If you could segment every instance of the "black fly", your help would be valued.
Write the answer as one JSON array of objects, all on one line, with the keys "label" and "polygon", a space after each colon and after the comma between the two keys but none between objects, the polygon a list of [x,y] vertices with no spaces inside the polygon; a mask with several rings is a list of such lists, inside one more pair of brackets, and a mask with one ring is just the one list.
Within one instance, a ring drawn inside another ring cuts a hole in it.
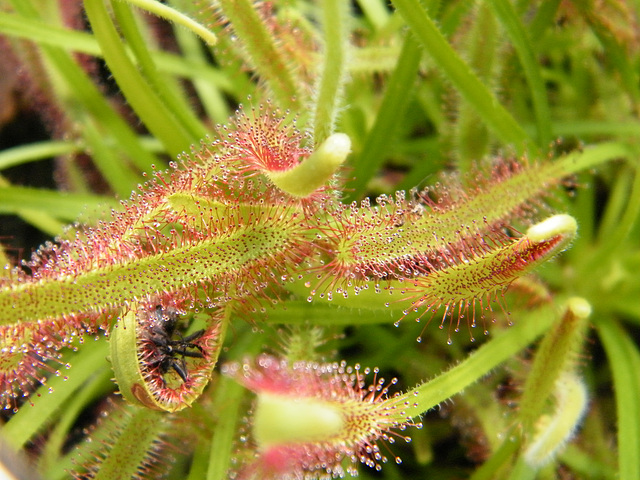
[{"label": "black fly", "polygon": [[177,332],[178,339],[173,340],[179,316],[173,309],[164,309],[159,304],[155,310],[147,336],[148,340],[155,346],[155,353],[150,359],[149,364],[150,368],[157,367],[159,372],[163,375],[172,369],[179,375],[183,382],[187,382],[188,374],[185,358],[205,358],[203,348],[193,342],[201,337],[205,331],[199,330],[190,335],[183,337]]}]

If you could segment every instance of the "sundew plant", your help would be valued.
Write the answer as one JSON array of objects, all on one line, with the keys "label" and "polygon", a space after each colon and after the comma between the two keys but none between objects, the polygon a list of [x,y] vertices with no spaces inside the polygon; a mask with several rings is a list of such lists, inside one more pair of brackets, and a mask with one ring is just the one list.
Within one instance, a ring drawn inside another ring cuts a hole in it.
[{"label": "sundew plant", "polygon": [[[331,478],[610,479],[640,479],[640,231],[637,220],[640,213],[640,38],[637,0],[346,1],[154,0],[0,0],[1,132],[20,131],[20,138],[4,134],[0,162],[1,263],[0,278],[0,377],[2,462],[18,478],[67,479],[327,479]],[[26,113],[43,126],[44,136],[17,121]],[[27,226],[38,233],[38,241],[20,234]]]}]

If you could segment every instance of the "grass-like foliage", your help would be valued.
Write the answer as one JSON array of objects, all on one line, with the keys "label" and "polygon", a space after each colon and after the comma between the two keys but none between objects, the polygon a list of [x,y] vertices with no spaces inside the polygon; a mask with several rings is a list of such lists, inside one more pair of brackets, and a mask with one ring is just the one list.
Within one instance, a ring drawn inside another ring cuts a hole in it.
[{"label": "grass-like foliage", "polygon": [[[640,174],[640,50],[638,1],[511,1],[325,0],[321,1],[183,0],[0,0],[0,133],[21,130],[21,139],[0,137],[0,213],[3,217],[0,282],[0,382],[2,461],[22,478],[325,479],[341,477],[515,479],[587,478],[637,480],[640,476],[640,280]],[[22,232],[27,226],[49,240],[39,246]],[[53,164],[53,180],[38,177]],[[45,137],[24,125],[42,124]]]}]

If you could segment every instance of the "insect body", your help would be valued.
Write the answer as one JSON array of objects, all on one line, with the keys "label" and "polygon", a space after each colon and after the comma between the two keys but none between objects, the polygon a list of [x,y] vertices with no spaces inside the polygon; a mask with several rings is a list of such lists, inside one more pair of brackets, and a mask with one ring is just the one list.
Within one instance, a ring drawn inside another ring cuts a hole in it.
[{"label": "insect body", "polygon": [[[205,331],[199,330],[190,335],[183,337],[175,332],[179,317],[176,311],[172,309],[165,309],[158,305],[151,319],[149,329],[146,334],[148,341],[155,347],[155,351],[151,356],[148,364],[150,368],[157,368],[162,375],[173,369],[185,383],[188,378],[188,373],[185,358],[205,358],[204,352],[201,346],[193,342],[200,338]],[[180,338],[174,339],[174,334]]]}]

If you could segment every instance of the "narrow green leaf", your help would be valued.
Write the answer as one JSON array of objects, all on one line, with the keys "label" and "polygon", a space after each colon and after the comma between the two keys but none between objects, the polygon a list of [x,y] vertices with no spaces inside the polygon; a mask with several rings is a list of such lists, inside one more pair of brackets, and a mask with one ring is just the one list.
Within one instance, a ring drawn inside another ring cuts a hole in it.
[{"label": "narrow green leaf", "polygon": [[432,379],[399,397],[388,400],[394,403],[401,403],[406,398],[407,406],[391,414],[400,422],[404,422],[407,417],[415,418],[455,395],[522,350],[550,327],[556,317],[553,307],[545,307],[535,312],[529,313],[518,319],[516,325],[500,333],[493,339],[476,350],[460,363],[446,372]]},{"label": "narrow green leaf", "polygon": [[390,15],[386,8],[385,2],[378,0],[357,0],[358,5],[362,10],[368,21],[378,30],[384,26],[388,20]]},{"label": "narrow green leaf", "polygon": [[[209,79],[205,79],[199,72],[212,71],[212,67],[206,51],[197,37],[190,32],[182,28],[174,28],[174,34],[179,47],[182,53],[182,57],[174,57],[181,62],[188,62],[191,66],[194,87],[198,98],[202,105],[208,119],[213,123],[221,123],[227,120],[231,115],[231,107],[227,102],[225,98],[222,85],[218,82],[213,82]],[[173,3],[181,7],[185,4],[195,7],[189,0],[175,1]],[[161,58],[153,53],[159,71],[163,68]],[[231,90],[239,82],[230,82],[226,77],[227,83],[226,88]],[[240,94],[236,98],[243,98]]]},{"label": "narrow green leaf", "polygon": [[536,120],[537,136],[537,143],[543,150],[547,150],[552,140],[551,121],[551,115],[546,92],[539,63],[535,58],[534,49],[531,40],[527,37],[527,33],[512,4],[507,0],[494,0],[488,3],[502,23],[516,51],[524,72],[530,92]]},{"label": "narrow green leaf", "polygon": [[592,9],[597,7],[590,3],[586,2],[578,4],[578,8],[585,17],[604,48],[607,60],[613,64],[616,69],[623,87],[627,92],[636,109],[640,103],[640,76],[637,65],[637,55],[631,55],[625,45],[621,44],[614,34],[615,24],[608,24],[599,16],[593,13]]},{"label": "narrow green leaf", "polygon": [[225,377],[221,377],[216,388],[216,402],[219,406],[219,420],[214,433],[211,444],[210,461],[206,476],[206,480],[223,480],[228,478],[227,474],[232,462],[234,447],[234,442],[237,441],[236,434],[241,418],[241,410],[242,398],[245,394],[245,390],[240,384],[229,378]]},{"label": "narrow green leaf", "polygon": [[407,35],[404,40],[403,46],[397,61],[396,66],[388,81],[383,99],[374,124],[367,135],[362,150],[353,162],[353,171],[349,173],[353,179],[348,186],[350,190],[349,199],[354,200],[362,197],[365,192],[367,184],[380,168],[392,146],[395,139],[395,133],[399,123],[398,119],[402,118],[411,97],[411,92],[417,79],[418,68],[422,52],[413,35]]},{"label": "narrow green leaf", "polygon": [[0,16],[0,33],[14,37],[28,39],[41,45],[46,45],[60,47],[71,50],[98,56],[100,53],[100,48],[94,38],[89,33],[71,30],[47,24],[43,21],[18,15],[3,12]]},{"label": "narrow green leaf", "polygon": [[[140,169],[146,171],[151,169],[151,165],[157,162],[157,158],[139,144],[136,133],[132,129],[115,111],[95,85],[65,49],[44,44],[40,45],[49,81],[57,99],[70,120],[79,127],[80,134],[84,134],[83,127],[86,123],[88,117],[92,118],[102,133],[101,144],[108,144],[110,149],[116,154],[125,156],[129,161]],[[23,1],[13,0],[12,4],[18,13],[27,18],[36,21],[42,20],[40,11],[28,0]],[[93,144],[90,138],[86,138],[86,149],[99,148],[101,146]],[[118,191],[118,186],[114,186],[114,190]]]},{"label": "narrow green leaf", "polygon": [[613,376],[616,404],[618,431],[618,452],[619,480],[637,480],[640,476],[640,427],[640,405],[638,401],[640,395],[640,352],[636,345],[625,331],[612,318],[599,318],[597,324],[597,329],[605,349]]},{"label": "narrow green leaf", "polygon": [[0,188],[0,212],[13,214],[25,209],[46,213],[55,218],[69,222],[74,222],[83,211],[90,209],[96,209],[115,208],[120,204],[113,198],[87,194],[80,194],[63,192],[26,187],[11,186]]},{"label": "narrow green leaf", "polygon": [[[0,15],[0,32],[13,37],[31,40],[41,45],[59,47],[63,50],[89,54],[98,57],[102,57],[102,51],[94,36],[88,33],[65,29],[47,24],[39,20],[24,17],[14,14]],[[233,91],[233,82],[218,69],[208,64],[202,62],[194,63],[192,59],[161,51],[153,51],[151,55],[159,70],[159,71],[188,78],[200,79],[213,84],[226,91]]]},{"label": "narrow green leaf", "polygon": [[184,127],[169,110],[153,89],[144,79],[128,56],[126,51],[102,0],[85,0],[85,9],[95,35],[101,47],[106,61],[120,88],[130,104],[150,131],[164,144],[171,156],[176,156],[188,149],[190,145],[195,143],[200,139],[189,134]]},{"label": "narrow green leaf", "polygon": [[230,21],[234,31],[250,58],[252,64],[261,78],[267,83],[277,100],[277,104],[281,109],[293,108],[297,110],[302,100],[299,87],[297,81],[290,65],[288,65],[277,45],[277,39],[273,36],[259,16],[253,3],[249,0],[221,0],[220,5],[225,15]]},{"label": "narrow green leaf", "polygon": [[217,41],[215,34],[206,27],[182,13],[166,5],[154,0],[123,0],[129,3],[156,15],[169,21],[174,22],[190,30],[199,36],[203,40],[210,45],[214,45]]},{"label": "narrow green leaf", "polygon": [[335,121],[340,104],[345,77],[348,42],[347,35],[350,30],[347,24],[349,17],[347,10],[349,5],[342,0],[324,0],[322,4],[322,22],[324,37],[324,44],[322,66],[317,86],[316,84],[317,97],[315,101],[315,109],[313,121],[314,135],[314,144],[319,145],[333,133]]},{"label": "narrow green leaf", "polygon": [[525,152],[528,148],[535,147],[530,138],[511,115],[498,101],[472,71],[459,55],[445,39],[427,13],[421,6],[418,0],[393,0],[394,5],[433,60],[440,71],[449,79],[465,100],[474,106],[483,120],[503,143],[514,147],[519,153]]},{"label": "narrow green leaf", "polygon": [[[50,215],[41,211],[24,208],[20,208],[17,204],[15,209],[11,209],[11,212],[23,219],[26,223],[30,224],[44,232],[52,236],[59,235],[63,230],[67,222],[62,222]],[[12,188],[9,182],[0,175],[0,191],[5,188]],[[3,204],[0,204],[0,211],[2,211]]]},{"label": "narrow green leaf", "polygon": [[115,1],[112,5],[119,26],[119,30],[134,54],[142,74],[156,93],[159,99],[163,101],[169,111],[175,116],[178,123],[182,125],[192,138],[204,138],[209,132],[200,121],[185,98],[177,93],[178,86],[173,83],[171,79],[166,78],[166,75],[161,75],[147,46],[139,26],[128,6],[123,2]]},{"label": "narrow green leaf", "polygon": [[105,137],[101,123],[88,116],[83,123],[83,130],[84,136],[87,142],[91,147],[89,149],[94,163],[96,167],[112,189],[121,198],[128,198],[132,190],[136,184],[142,183],[142,176],[132,170],[124,161],[114,161],[113,156],[114,153],[109,144],[104,141]]},{"label": "narrow green leaf", "polygon": [[559,6],[562,0],[542,0],[540,3],[533,19],[529,25],[529,36],[535,49],[537,42],[541,40],[546,30],[554,26],[554,20]]},{"label": "narrow green leaf", "polygon": [[[461,53],[480,80],[489,86],[497,85],[499,71],[505,65],[499,65],[499,44],[503,38],[500,26],[488,2],[476,6],[473,18]],[[490,138],[488,129],[473,106],[467,102],[459,102],[456,113],[457,118],[453,126],[453,137],[452,142],[454,146],[456,166],[462,173],[471,172],[478,159],[485,158],[490,146]]]},{"label": "narrow green leaf", "polygon": [[61,155],[69,154],[77,151],[81,148],[74,142],[62,141],[46,141],[42,142],[37,142],[19,146],[4,150],[0,152],[0,170],[14,166],[30,162],[36,160],[51,158]]},{"label": "narrow green leaf", "polygon": [[[143,470],[145,465],[154,460],[155,450],[167,425],[166,418],[159,412],[152,410],[135,408],[131,407],[126,417],[117,424],[119,431],[115,439],[106,439],[103,448],[108,449],[104,459],[99,465],[99,470],[93,478],[97,480],[129,480],[136,477],[139,472]],[[122,410],[114,413],[119,415]]]}]

